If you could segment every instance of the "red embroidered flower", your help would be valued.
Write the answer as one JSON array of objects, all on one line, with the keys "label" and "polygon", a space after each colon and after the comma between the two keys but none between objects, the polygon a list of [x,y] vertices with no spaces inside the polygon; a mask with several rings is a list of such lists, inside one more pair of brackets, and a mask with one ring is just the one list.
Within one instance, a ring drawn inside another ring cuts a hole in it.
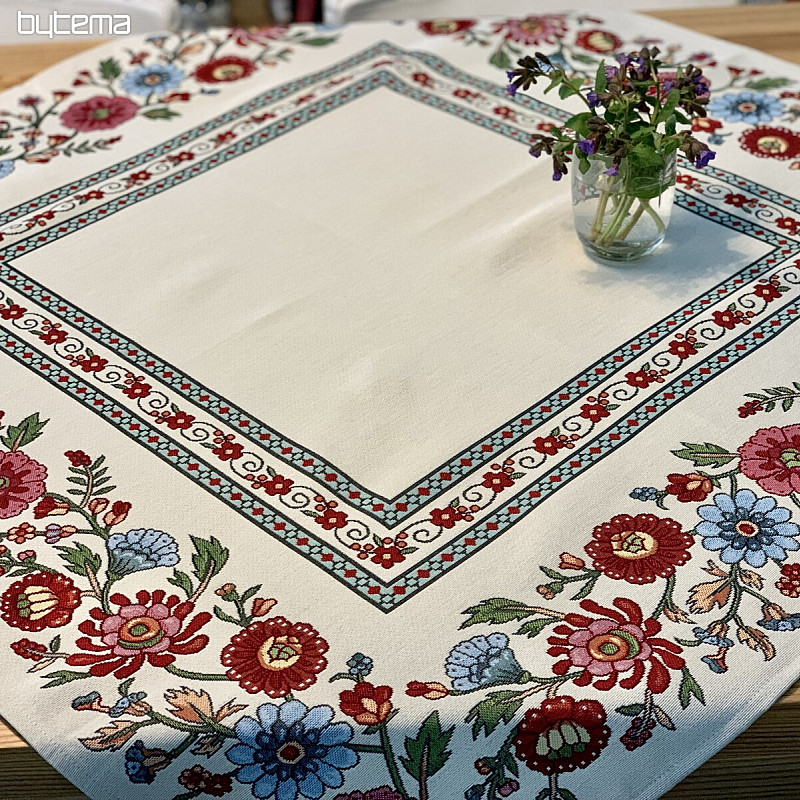
[{"label": "red embroidered flower", "polygon": [[721,128],[722,127],[722,123],[714,119],[706,117],[695,117],[692,121],[692,132],[706,132],[711,133]]},{"label": "red embroidered flower", "polygon": [[667,476],[669,483],[666,489],[668,493],[675,496],[679,502],[698,502],[704,500],[713,490],[713,483],[707,476],[696,473],[681,474],[673,473]]},{"label": "red embroidered flower", "polygon": [[370,559],[372,563],[380,565],[383,569],[388,569],[399,563],[403,562],[406,559],[399,547],[393,545],[391,546],[379,546],[373,552],[372,558]]},{"label": "red embroidered flower", "polygon": [[501,471],[491,471],[484,474],[482,484],[485,488],[492,489],[495,493],[499,493],[504,489],[513,486],[514,482],[508,473]]},{"label": "red embroidered flower", "polygon": [[195,416],[178,410],[175,414],[167,416],[164,420],[169,428],[173,430],[185,430],[191,427],[196,418]]},{"label": "red embroidered flower", "polygon": [[340,693],[340,709],[346,715],[352,718],[359,724],[367,726],[379,725],[387,719],[392,712],[393,706],[390,699],[392,695],[392,688],[388,686],[375,686],[368,682],[363,681],[356,684],[353,690],[345,690]]},{"label": "red embroidered flower", "polygon": [[125,97],[117,97],[96,96],[87,100],[74,103],[67,108],[61,115],[61,121],[64,126],[81,132],[87,132],[111,129],[135,117],[138,110],[137,104]]},{"label": "red embroidered flower", "polygon": [[535,437],[532,443],[533,449],[542,454],[549,455],[555,455],[558,451],[566,446],[566,443],[555,436],[549,435],[544,437]]},{"label": "red embroidered flower", "polygon": [[463,519],[463,514],[453,507],[447,506],[448,507],[433,509],[431,512],[431,522],[435,525],[447,529],[452,529],[456,523]]},{"label": "red embroidered flower", "polygon": [[327,508],[314,518],[316,523],[322,526],[323,529],[328,530],[342,528],[347,524],[347,515],[341,511],[337,511],[333,509]]},{"label": "red embroidered flower", "polygon": [[91,457],[81,450],[77,450],[75,451],[66,451],[64,455],[74,467],[89,466],[92,462]]},{"label": "red embroidered flower", "polygon": [[117,679],[125,679],[141,668],[146,661],[154,667],[165,667],[173,663],[177,655],[187,655],[199,652],[207,646],[210,638],[204,634],[194,635],[211,620],[211,615],[206,612],[199,613],[186,623],[187,618],[195,608],[191,601],[180,602],[176,595],[168,595],[162,590],[149,591],[142,590],[137,593],[135,602],[117,592],[110,597],[110,602],[119,607],[116,613],[108,614],[96,607],[90,611],[91,620],[86,620],[79,625],[79,630],[87,635],[76,640],[76,646],[88,652],[71,654],[65,661],[69,666],[89,666],[91,675],[102,677],[112,672]]},{"label": "red embroidered flower", "polygon": [[457,33],[471,28],[476,24],[475,20],[462,19],[458,20],[452,19],[436,19],[432,20],[424,20],[419,22],[419,28],[425,33],[429,35],[444,35]]},{"label": "red embroidered flower", "polygon": [[93,355],[78,362],[83,372],[97,372],[101,371],[106,367],[108,363],[107,359],[102,358],[96,355]]},{"label": "red embroidered flower", "polygon": [[626,383],[631,386],[641,388],[646,388],[651,383],[653,379],[647,371],[641,370],[628,372],[625,376]]},{"label": "red embroidered flower", "polygon": [[768,282],[760,282],[753,288],[753,294],[768,303],[780,297],[781,293],[777,287],[772,282]]},{"label": "red embroidered flower", "polygon": [[57,327],[52,327],[40,335],[41,340],[47,345],[53,345],[61,343],[68,338],[67,332]]},{"label": "red embroidered flower", "polygon": [[7,320],[19,319],[24,315],[27,309],[16,304],[9,305],[0,307],[0,318]]},{"label": "red embroidered flower", "polygon": [[149,384],[139,381],[135,381],[123,390],[124,394],[133,399],[147,397],[150,393],[152,388]]},{"label": "red embroidered flower", "polygon": [[743,149],[758,157],[786,160],[794,158],[800,155],[800,135],[784,127],[768,126],[757,126],[746,131],[740,136],[739,141]]},{"label": "red embroidered flower", "polygon": [[218,457],[221,461],[226,461],[239,459],[243,453],[243,446],[239,443],[225,440],[212,450],[212,453]]},{"label": "red embroidered flower", "polygon": [[783,595],[794,599],[800,597],[800,563],[784,564],[781,568],[781,578],[774,585]]},{"label": "red embroidered flower", "polygon": [[789,231],[791,235],[796,235],[800,230],[800,220],[798,219],[787,217],[781,217],[776,220],[777,227]]},{"label": "red embroidered flower", "polygon": [[194,77],[198,82],[213,83],[236,81],[250,76],[256,70],[256,64],[249,59],[230,55],[214,59],[197,67],[194,73]]},{"label": "red embroidered flower", "polygon": [[693,343],[685,340],[674,340],[669,343],[668,348],[670,353],[677,356],[682,360],[694,355],[698,352]]},{"label": "red embroidered flower", "polygon": [[[548,638],[550,656],[567,656],[553,665],[555,675],[564,675],[575,667],[584,670],[574,681],[579,686],[593,685],[596,690],[608,691],[618,683],[622,689],[631,689],[641,681],[647,671],[647,687],[655,694],[664,692],[670,684],[670,675],[666,668],[676,670],[685,667],[685,660],[678,655],[683,649],[670,641],[655,636],[661,631],[661,623],[651,618],[644,620],[641,608],[633,601],[617,597],[612,603],[618,611],[602,606],[591,600],[583,600],[580,604],[584,610],[601,616],[596,618],[574,613],[567,614],[563,623],[554,628],[555,635]],[[619,675],[631,673],[620,680]]]},{"label": "red embroidered flower", "polygon": [[606,53],[619,50],[623,43],[621,39],[613,33],[604,30],[596,29],[579,32],[576,38],[576,45],[586,50],[598,53]]},{"label": "red embroidered flower", "polygon": [[38,643],[26,638],[14,642],[10,646],[12,651],[17,655],[23,658],[35,661],[41,661],[43,657],[49,653],[48,646]]},{"label": "red embroidered flower", "polygon": [[33,502],[43,495],[46,488],[44,482],[47,476],[47,471],[45,467],[21,452],[0,452],[0,519],[6,519],[15,516],[25,510]]},{"label": "red embroidered flower", "polygon": [[72,618],[74,610],[80,605],[81,599],[80,591],[69,577],[58,573],[34,572],[17,581],[7,588],[0,598],[0,616],[8,625],[27,631],[34,632],[49,628],[60,627],[69,623]]},{"label": "red embroidered flower", "polygon": [[586,767],[597,758],[608,743],[611,732],[606,723],[607,716],[604,707],[596,700],[584,700],[578,701],[571,697],[562,695],[543,701],[539,708],[528,710],[517,728],[514,741],[517,758],[525,763],[529,769],[548,775],[563,773]]},{"label": "red embroidered flower", "polygon": [[651,583],[658,577],[668,577],[674,574],[676,566],[684,565],[691,557],[688,551],[694,541],[692,537],[685,533],[677,522],[669,518],[659,518],[650,514],[640,514],[633,517],[626,515],[619,515],[593,529],[593,540],[583,548],[594,561],[593,567],[613,579],[621,579],[633,584]]},{"label": "red embroidered flower", "polygon": [[605,405],[598,403],[588,403],[581,406],[580,416],[585,419],[596,422],[611,415]]},{"label": "red embroidered flower", "polygon": [[34,507],[34,516],[37,520],[49,516],[66,515],[70,509],[69,503],[55,500],[53,497],[46,496]]},{"label": "red embroidered flower", "polygon": [[757,414],[761,409],[761,401],[752,400],[746,402],[738,408],[738,416],[741,418],[745,418]]},{"label": "red embroidered flower", "polygon": [[725,203],[733,206],[739,208],[743,207],[748,201],[747,197],[739,193],[729,193],[725,196],[724,201]]},{"label": "red embroidered flower", "polygon": [[770,494],[786,496],[794,492],[800,492],[800,424],[783,427],[772,427],[759,430],[737,450],[741,457],[740,468],[743,474],[757,482],[760,487]]},{"label": "red embroidered flower", "polygon": [[510,19],[496,26],[496,32],[506,29],[505,38],[527,45],[534,45],[544,43],[553,44],[567,33],[567,27],[564,15],[548,15],[530,16],[523,19]]},{"label": "red embroidered flower", "polygon": [[405,694],[411,697],[423,697],[429,700],[438,700],[450,695],[450,690],[442,684],[438,682],[430,682],[408,681]]},{"label": "red embroidered flower", "polygon": [[744,320],[734,312],[728,309],[715,311],[712,316],[715,323],[725,329],[731,330],[739,323]]},{"label": "red embroidered flower", "polygon": [[289,493],[294,483],[292,479],[276,474],[263,484],[263,487],[266,493],[271,496],[284,495]]},{"label": "red embroidered flower", "polygon": [[272,698],[283,697],[290,692],[306,689],[316,682],[318,674],[326,668],[327,661],[324,655],[328,650],[328,644],[313,627],[305,623],[292,623],[279,616],[255,622],[243,631],[235,635],[221,653],[222,665],[228,668],[226,673],[230,680],[238,682],[243,689],[250,693],[264,692]]}]

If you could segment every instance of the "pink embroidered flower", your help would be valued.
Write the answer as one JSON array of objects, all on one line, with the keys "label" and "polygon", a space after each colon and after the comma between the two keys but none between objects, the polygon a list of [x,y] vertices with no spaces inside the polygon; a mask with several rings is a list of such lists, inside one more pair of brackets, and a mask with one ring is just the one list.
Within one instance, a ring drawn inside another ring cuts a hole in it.
[{"label": "pink embroidered flower", "polygon": [[757,482],[762,489],[769,493],[784,496],[800,491],[800,424],[760,429],[737,451],[741,457],[740,468],[743,474]]},{"label": "pink embroidered flower", "polygon": [[61,122],[67,127],[82,132],[87,132],[111,129],[135,117],[138,110],[137,104],[125,97],[112,97],[96,96],[85,101],[74,103],[61,114]]},{"label": "pink embroidered flower", "polygon": [[206,612],[201,612],[184,625],[187,618],[194,609],[194,604],[188,601],[180,602],[176,595],[167,596],[163,590],[157,590],[152,593],[142,590],[137,593],[135,603],[123,594],[112,594],[110,601],[119,607],[115,614],[107,614],[97,607],[89,612],[94,621],[86,620],[79,625],[79,630],[87,635],[76,640],[77,647],[89,652],[72,654],[65,662],[71,666],[89,666],[91,675],[102,677],[112,672],[116,678],[124,679],[136,672],[147,660],[152,666],[163,667],[173,664],[176,655],[194,654],[205,648],[210,639],[204,634],[194,636],[212,617]]},{"label": "pink embroidered flower", "polygon": [[667,667],[672,670],[684,668],[686,662],[678,655],[683,649],[672,642],[655,636],[661,631],[661,624],[653,618],[644,620],[641,608],[633,601],[617,597],[613,602],[615,609],[604,607],[591,600],[583,600],[580,605],[586,611],[603,616],[596,618],[574,613],[567,614],[563,622],[554,628],[555,635],[548,638],[550,656],[567,656],[553,665],[554,674],[564,675],[575,667],[584,671],[575,680],[576,685],[585,686],[593,682],[594,688],[603,691],[609,690],[616,685],[621,674],[630,673],[618,682],[622,689],[631,689],[641,681],[648,666],[647,687],[654,693],[663,693],[671,683]]},{"label": "pink embroidered flower", "polygon": [[506,29],[506,38],[527,45],[535,45],[543,43],[554,44],[556,40],[562,38],[567,31],[564,15],[541,15],[539,16],[532,16],[522,19],[509,19],[503,25]]},{"label": "pink embroidered flower", "polygon": [[23,511],[32,503],[45,493],[45,485],[44,481],[47,476],[46,468],[23,453],[18,451],[0,453],[0,520],[15,516]]}]

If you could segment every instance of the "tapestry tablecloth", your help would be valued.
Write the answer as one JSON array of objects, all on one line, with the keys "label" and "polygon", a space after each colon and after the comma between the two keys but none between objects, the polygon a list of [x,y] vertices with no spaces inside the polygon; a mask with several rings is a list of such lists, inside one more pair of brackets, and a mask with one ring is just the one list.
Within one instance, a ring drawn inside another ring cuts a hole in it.
[{"label": "tapestry tablecloth", "polygon": [[[491,800],[514,795],[541,800],[640,800],[656,798],[753,722],[800,673],[800,328],[800,71],[791,65],[639,16],[619,14],[268,29],[122,39],[65,62],[0,97],[0,425],[0,714],[92,798],[325,798],[329,800]],[[572,231],[568,186],[552,183],[549,165],[526,156],[528,137],[566,119],[574,106],[539,92],[508,97],[504,72],[521,53],[539,50],[588,77],[617,51],[657,43],[668,62],[700,64],[711,83],[710,115],[695,127],[719,155],[704,171],[680,163],[675,213],[666,246],[633,268],[589,260]]]}]

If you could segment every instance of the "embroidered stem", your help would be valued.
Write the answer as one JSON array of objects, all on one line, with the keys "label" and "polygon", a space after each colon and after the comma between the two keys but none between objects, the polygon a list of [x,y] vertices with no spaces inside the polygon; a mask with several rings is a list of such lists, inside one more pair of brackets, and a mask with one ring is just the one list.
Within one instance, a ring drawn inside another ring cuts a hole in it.
[{"label": "embroidered stem", "polygon": [[164,667],[165,670],[179,677],[191,680],[227,681],[230,680],[226,674],[202,673],[184,670],[173,665],[175,664],[171,664]]},{"label": "embroidered stem", "polygon": [[381,742],[381,746],[390,775],[395,788],[404,800],[408,800],[408,796],[399,772],[388,733],[385,721],[379,727],[379,733]]},{"label": "embroidered stem", "polygon": [[174,759],[178,757],[190,747],[197,740],[197,735],[193,733],[189,733],[181,743],[171,750],[169,752],[170,757]]},{"label": "embroidered stem", "polygon": [[216,563],[214,559],[210,559],[207,571],[202,581],[189,599],[189,602],[196,603],[199,598],[208,586],[214,574],[216,566]]},{"label": "embroidered stem", "polygon": [[673,606],[673,599],[672,595],[675,583],[675,576],[674,574],[667,578],[665,588],[661,598],[652,615],[651,615],[653,619],[657,619],[663,612],[665,608]]},{"label": "embroidered stem", "polygon": [[555,773],[549,776],[549,782],[548,786],[549,790],[549,800],[561,800],[561,796],[559,790],[558,784],[557,773]]},{"label": "embroidered stem", "polygon": [[95,598],[99,600],[104,597],[95,572],[86,564],[84,564],[87,579],[89,582],[92,589],[92,593]]},{"label": "embroidered stem", "polygon": [[800,494],[799,496],[797,492],[792,492],[790,496],[790,498],[795,505],[799,508],[800,508]]}]

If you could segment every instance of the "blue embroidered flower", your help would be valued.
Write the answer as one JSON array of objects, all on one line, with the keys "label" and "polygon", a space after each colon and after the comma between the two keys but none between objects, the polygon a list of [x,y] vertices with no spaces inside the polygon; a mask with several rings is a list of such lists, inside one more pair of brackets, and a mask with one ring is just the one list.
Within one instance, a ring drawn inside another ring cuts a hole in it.
[{"label": "blue embroidered flower", "polygon": [[735,643],[730,639],[726,637],[713,634],[707,630],[698,626],[693,629],[693,633],[698,640],[705,644],[722,648],[731,648]]},{"label": "blue embroidered flower", "polygon": [[373,660],[369,657],[359,652],[354,654],[346,663],[349,669],[349,673],[354,677],[366,677],[373,671]]},{"label": "blue embroidered flower", "polygon": [[177,543],[172,536],[164,532],[147,529],[138,529],[123,533],[112,534],[107,541],[107,547],[109,554],[109,572],[117,576],[127,575],[139,571],[165,566],[175,566],[179,560]]},{"label": "blue embroidered flower", "polygon": [[656,500],[658,495],[658,489],[655,487],[637,487],[632,490],[629,496],[633,499],[643,501]]},{"label": "blue embroidered flower", "polygon": [[4,178],[11,174],[14,171],[15,167],[14,161],[10,160],[4,160],[0,162],[0,179]]},{"label": "blue embroidered flower", "polygon": [[700,659],[704,663],[714,672],[720,674],[725,673],[728,669],[727,665],[725,662],[725,651],[721,650],[716,656],[706,656]]},{"label": "blue embroidered flower", "polygon": [[765,629],[775,631],[788,631],[800,629],[800,613],[789,614],[780,606],[776,604],[765,604],[762,608],[763,619],[759,620],[757,624]]},{"label": "blue embroidered flower", "polygon": [[341,772],[358,764],[358,754],[348,745],[354,733],[352,727],[346,722],[333,723],[333,709],[323,705],[309,708],[296,699],[279,705],[265,704],[257,709],[257,719],[244,716],[234,726],[239,742],[227,751],[226,756],[233,764],[241,766],[234,775],[240,783],[250,784],[253,796],[260,799],[295,800],[298,796],[315,800],[322,797],[328,788],[340,788],[345,780]]},{"label": "blue embroidered flower", "polygon": [[179,87],[185,76],[184,71],[174,65],[155,64],[148,66],[143,66],[126,74],[122,79],[120,84],[123,90],[129,94],[142,95],[146,96],[155,93],[160,94]]},{"label": "blue embroidered flower", "polygon": [[750,489],[741,489],[734,497],[720,492],[714,496],[714,505],[705,505],[698,508],[698,514],[703,520],[695,529],[703,538],[703,546],[710,551],[721,551],[720,558],[726,564],[737,564],[743,559],[752,567],[761,568],[769,558],[777,562],[787,559],[787,551],[797,551],[800,547],[796,539],[800,531],[797,524],[790,522],[791,511],[778,505],[773,497],[758,498]]},{"label": "blue embroidered flower", "polygon": [[127,776],[132,783],[140,783],[149,784],[153,783],[157,771],[164,768],[170,764],[172,759],[166,751],[159,749],[153,749],[145,748],[141,740],[137,740],[125,753],[125,768]]},{"label": "blue embroidered flower", "polygon": [[769,121],[781,115],[784,109],[784,105],[779,99],[762,92],[748,92],[730,93],[714,98],[707,106],[708,112],[715,117],[720,117],[731,122],[740,122],[751,124]]},{"label": "blue embroidered flower", "polygon": [[117,717],[121,716],[127,712],[130,706],[142,700],[147,696],[145,692],[136,692],[120,698],[114,706],[108,712],[110,717]]},{"label": "blue embroidered flower", "polygon": [[523,671],[510,647],[508,636],[502,633],[495,633],[488,636],[476,636],[457,645],[450,651],[445,663],[446,674],[452,679],[454,689],[461,691],[468,691],[494,684],[504,684],[517,682]]}]

